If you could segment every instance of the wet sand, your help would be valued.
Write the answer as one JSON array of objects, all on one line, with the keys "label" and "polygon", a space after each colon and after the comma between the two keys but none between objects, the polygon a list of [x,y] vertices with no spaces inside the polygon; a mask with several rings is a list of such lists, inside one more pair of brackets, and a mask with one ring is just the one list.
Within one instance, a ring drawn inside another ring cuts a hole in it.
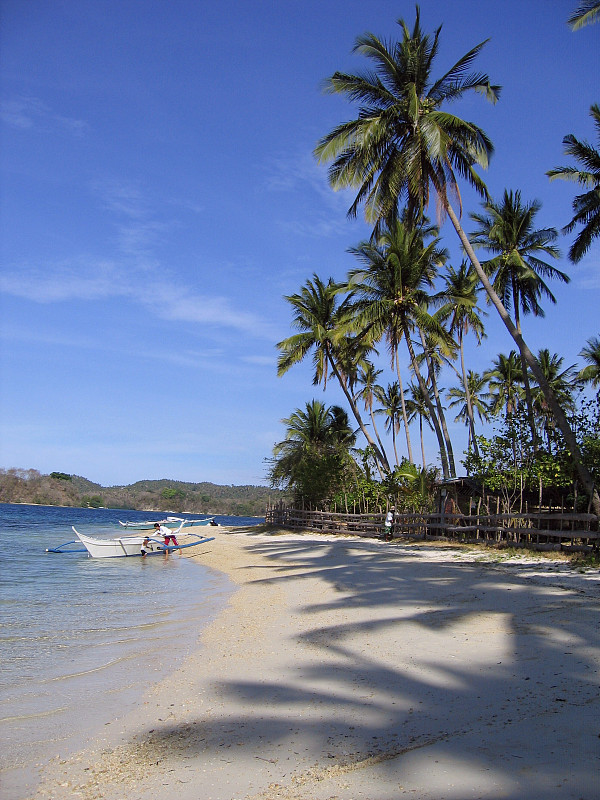
[{"label": "wet sand", "polygon": [[148,692],[138,709],[110,725],[91,749],[48,765],[35,799],[172,800],[386,800],[405,796],[425,800],[484,798],[597,800],[600,762],[599,636],[600,582],[598,570],[580,572],[557,560],[519,557],[505,560],[492,551],[279,532],[247,529],[213,529],[216,541],[183,552],[228,575],[239,587],[228,606],[202,634],[197,649],[178,670]]}]

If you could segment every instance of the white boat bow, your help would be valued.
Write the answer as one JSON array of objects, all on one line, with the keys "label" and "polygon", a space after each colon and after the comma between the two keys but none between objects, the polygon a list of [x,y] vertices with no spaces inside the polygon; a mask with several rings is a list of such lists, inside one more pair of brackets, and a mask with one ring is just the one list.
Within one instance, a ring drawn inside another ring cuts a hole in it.
[{"label": "white boat bow", "polygon": [[[165,553],[193,546],[214,540],[214,537],[204,537],[194,533],[184,534],[186,541],[182,541],[177,545],[166,546],[162,537],[139,535],[132,535],[109,539],[103,539],[87,536],[78,532],[73,525],[72,530],[91,556],[95,558],[128,557],[141,556],[142,545],[147,539],[155,548],[146,555]],[[187,541],[190,537],[196,537],[191,541]]]}]

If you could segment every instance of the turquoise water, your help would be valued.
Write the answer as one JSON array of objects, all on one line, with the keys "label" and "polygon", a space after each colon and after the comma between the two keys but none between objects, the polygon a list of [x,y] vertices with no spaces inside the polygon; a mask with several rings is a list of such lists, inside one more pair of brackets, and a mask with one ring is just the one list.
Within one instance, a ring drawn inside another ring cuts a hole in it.
[{"label": "turquoise water", "polygon": [[[0,783],[3,797],[22,798],[36,785],[38,768],[57,756],[63,756],[79,748],[106,723],[126,713],[141,697],[142,689],[159,680],[166,671],[173,670],[194,647],[203,629],[225,605],[234,588],[226,576],[182,557],[93,559],[82,553],[56,555],[44,551],[74,538],[70,525],[89,535],[114,533],[120,520],[161,519],[161,514],[107,509],[81,509],[0,504],[0,523],[5,544],[0,551],[0,650],[3,659],[0,674]],[[216,517],[222,525],[246,525],[261,522],[256,518]],[[205,546],[218,546],[218,540]]]}]

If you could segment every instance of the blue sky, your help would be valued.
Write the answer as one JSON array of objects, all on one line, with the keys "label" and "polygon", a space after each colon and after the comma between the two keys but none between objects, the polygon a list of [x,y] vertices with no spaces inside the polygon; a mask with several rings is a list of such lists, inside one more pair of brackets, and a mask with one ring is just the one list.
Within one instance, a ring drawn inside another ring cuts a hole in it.
[{"label": "blue sky", "polygon": [[[354,0],[219,1],[186,0],[4,0],[0,25],[1,129],[0,466],[74,473],[108,486],[155,478],[239,484],[265,484],[265,459],[285,431],[279,420],[316,396],[330,404],[344,400],[334,386],[312,388],[309,363],[277,379],[275,343],[292,333],[285,294],[295,293],[312,274],[341,279],[356,262],[346,251],[370,233],[364,222],[345,218],[352,195],[332,192],[311,153],[318,138],[354,112],[349,103],[322,93],[321,82],[338,69],[356,71],[366,65],[351,52],[355,37],[365,31],[396,39],[398,17],[414,21],[414,3]],[[540,199],[539,225],[561,227],[570,219],[574,185],[547,181],[546,170],[567,163],[561,140],[566,133],[594,142],[589,106],[599,100],[600,24],[573,34],[565,23],[577,0],[505,0],[501,2],[422,0],[422,25],[428,32],[443,23],[438,75],[478,42],[491,37],[476,65],[504,88],[495,107],[474,94],[455,107],[456,112],[484,127],[497,149],[485,179],[494,198],[506,188],[521,189],[524,200]],[[575,268],[564,257],[556,264],[573,278],[568,286],[553,286],[558,302],[542,320],[524,319],[525,338],[533,351],[546,346],[574,364],[588,337],[599,334],[599,244]],[[491,312],[484,345],[468,349],[469,367],[482,372],[499,352],[508,353],[513,343]],[[441,231],[457,265],[461,258],[453,229],[446,223]],[[463,425],[452,425],[455,453],[465,448]],[[477,198],[464,191],[465,213],[479,208]],[[435,462],[435,443],[428,439],[428,460]],[[572,237],[561,237],[561,250],[566,253]],[[447,387],[456,381],[449,373],[442,382]]]}]

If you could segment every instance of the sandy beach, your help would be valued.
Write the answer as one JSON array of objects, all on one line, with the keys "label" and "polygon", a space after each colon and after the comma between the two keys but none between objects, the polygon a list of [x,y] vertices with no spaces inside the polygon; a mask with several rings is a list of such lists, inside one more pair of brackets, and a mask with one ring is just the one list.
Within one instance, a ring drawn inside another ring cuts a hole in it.
[{"label": "sandy beach", "polygon": [[198,647],[180,668],[147,693],[134,713],[108,724],[91,749],[49,764],[34,799],[172,800],[386,800],[405,796],[425,800],[483,798],[596,800],[600,795],[600,578],[597,570],[579,571],[556,559],[504,555],[491,550],[380,541],[246,529],[214,529],[215,542],[183,552],[228,575],[239,587],[222,613],[199,638]]}]

